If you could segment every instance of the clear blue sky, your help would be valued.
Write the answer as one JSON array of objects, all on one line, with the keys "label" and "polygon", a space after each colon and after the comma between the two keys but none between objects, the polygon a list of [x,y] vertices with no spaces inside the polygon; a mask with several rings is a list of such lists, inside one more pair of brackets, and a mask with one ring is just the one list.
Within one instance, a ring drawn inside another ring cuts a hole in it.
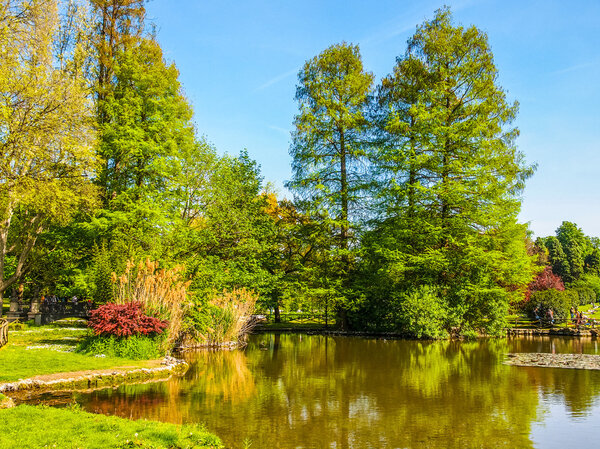
[{"label": "clear blue sky", "polygon": [[158,37],[167,59],[176,63],[185,92],[194,109],[197,127],[220,152],[236,154],[245,147],[260,165],[266,181],[271,181],[283,195],[283,182],[291,176],[288,150],[293,117],[297,110],[294,98],[297,74],[303,63],[334,43],[343,41],[359,44],[366,69],[373,72],[378,80],[392,71],[396,56],[404,53],[407,40],[417,25],[432,17],[436,9],[445,4],[451,7],[456,22],[467,26],[473,24],[487,32],[499,73],[499,82],[510,98],[520,101],[520,112],[515,125],[522,131],[517,143],[529,162],[538,164],[538,170],[525,189],[521,221],[529,222],[536,235],[551,235],[563,220],[574,221],[589,235],[600,236],[600,0],[546,1],[481,0],[440,2],[425,0],[330,1],[326,0],[293,1],[283,0],[152,0],[147,4],[148,18],[158,26]]}]

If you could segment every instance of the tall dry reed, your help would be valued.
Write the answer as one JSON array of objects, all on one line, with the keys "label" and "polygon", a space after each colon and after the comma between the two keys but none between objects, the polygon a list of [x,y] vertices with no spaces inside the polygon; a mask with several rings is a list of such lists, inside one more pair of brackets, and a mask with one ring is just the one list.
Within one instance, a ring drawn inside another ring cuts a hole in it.
[{"label": "tall dry reed", "polygon": [[188,298],[189,294],[188,289],[191,281],[184,280],[183,275],[185,270],[183,266],[176,266],[170,269],[159,269],[159,262],[148,259],[140,261],[137,265],[131,260],[127,261],[125,272],[120,276],[112,273],[115,302],[119,304],[130,302],[139,302],[143,304],[147,313],[164,320],[168,320],[169,324],[166,330],[167,338],[165,342],[167,349],[172,348],[180,336],[183,319],[186,309],[190,306]]},{"label": "tall dry reed", "polygon": [[254,324],[252,316],[259,295],[253,291],[243,288],[212,292],[205,305],[197,305],[195,310],[191,311],[189,319],[191,325],[187,331],[187,338],[183,345],[190,346],[198,344],[209,346],[218,346],[233,342],[242,342],[243,338],[252,328]]}]

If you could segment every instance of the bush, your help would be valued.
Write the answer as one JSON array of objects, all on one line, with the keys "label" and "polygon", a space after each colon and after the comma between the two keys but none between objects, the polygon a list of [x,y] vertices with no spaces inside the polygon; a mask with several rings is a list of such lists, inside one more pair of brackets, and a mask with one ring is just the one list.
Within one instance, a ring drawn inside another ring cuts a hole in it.
[{"label": "bush", "polygon": [[403,330],[418,338],[443,338],[447,337],[448,333],[446,329],[448,310],[446,303],[441,299],[437,289],[430,286],[421,286],[402,294],[398,299],[400,316],[398,317],[399,323]]},{"label": "bush", "polygon": [[87,354],[100,355],[102,354],[108,357],[118,357],[136,360],[154,359],[158,358],[162,355],[160,349],[161,339],[157,337],[134,335],[129,337],[101,336],[90,336],[77,346],[76,351]]},{"label": "bush", "polygon": [[560,277],[553,273],[551,266],[546,266],[542,272],[538,274],[534,280],[529,284],[525,296],[525,300],[529,301],[533,293],[539,291],[543,291],[553,289],[560,291],[564,291],[565,287]]},{"label": "bush", "polygon": [[568,317],[570,308],[577,305],[578,295],[569,290],[561,291],[553,289],[539,291],[532,294],[531,299],[526,305],[525,311],[531,318],[535,318],[534,310],[537,306],[539,309],[539,315],[544,318],[548,309],[552,309],[554,313],[555,318],[563,319]]},{"label": "bush", "polygon": [[139,335],[157,335],[162,333],[167,326],[167,322],[144,314],[142,304],[133,302],[124,304],[106,304],[91,312],[91,316],[89,321],[89,325],[97,336],[104,336],[127,337]]},{"label": "bush", "polygon": [[573,289],[569,289],[576,297],[576,305],[582,305],[589,304],[596,301],[596,295],[593,289],[586,287],[578,287]]}]

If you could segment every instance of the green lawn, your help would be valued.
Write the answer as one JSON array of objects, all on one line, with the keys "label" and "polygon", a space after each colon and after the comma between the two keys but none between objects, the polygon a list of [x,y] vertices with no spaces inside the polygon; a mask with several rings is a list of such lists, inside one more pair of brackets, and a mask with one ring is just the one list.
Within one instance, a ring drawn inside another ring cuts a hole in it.
[{"label": "green lawn", "polygon": [[208,432],[200,425],[185,425],[181,426],[150,421],[132,421],[112,416],[96,415],[73,408],[60,409],[37,406],[22,405],[11,409],[0,410],[0,423],[11,423],[0,428],[0,448],[5,449],[13,448],[18,449],[51,447],[60,448],[84,448],[89,449],[112,448],[174,448],[223,448],[219,438]]},{"label": "green lawn", "polygon": [[86,329],[67,329],[48,326],[30,327],[20,331],[9,330],[9,344],[0,349],[0,382],[13,381],[38,375],[87,370],[105,369],[124,366],[139,367],[149,366],[147,361],[136,361],[122,358],[96,357],[72,352],[79,341],[90,332]]},{"label": "green lawn", "polygon": [[592,307],[591,303],[587,305],[583,305],[578,307],[579,311],[584,313],[587,317],[593,319],[600,320],[600,307],[596,309],[595,313],[590,313],[590,310]]}]

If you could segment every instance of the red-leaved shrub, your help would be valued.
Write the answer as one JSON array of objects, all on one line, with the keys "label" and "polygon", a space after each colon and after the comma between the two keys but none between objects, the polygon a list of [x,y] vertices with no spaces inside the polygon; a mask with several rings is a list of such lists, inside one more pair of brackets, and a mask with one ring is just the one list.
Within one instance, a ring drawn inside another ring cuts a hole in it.
[{"label": "red-leaved shrub", "polygon": [[145,335],[158,334],[162,333],[169,323],[158,319],[157,318],[145,315],[142,304],[135,302],[130,303],[118,304],[109,303],[101,306],[91,312],[91,316],[89,322],[89,327],[91,327],[96,335],[108,336],[127,337],[134,335]]},{"label": "red-leaved shrub", "polygon": [[551,267],[547,266],[545,268],[529,285],[525,295],[525,301],[529,301],[531,296],[534,292],[547,290],[552,289],[560,291],[564,291],[565,287],[561,278],[553,273]]}]

